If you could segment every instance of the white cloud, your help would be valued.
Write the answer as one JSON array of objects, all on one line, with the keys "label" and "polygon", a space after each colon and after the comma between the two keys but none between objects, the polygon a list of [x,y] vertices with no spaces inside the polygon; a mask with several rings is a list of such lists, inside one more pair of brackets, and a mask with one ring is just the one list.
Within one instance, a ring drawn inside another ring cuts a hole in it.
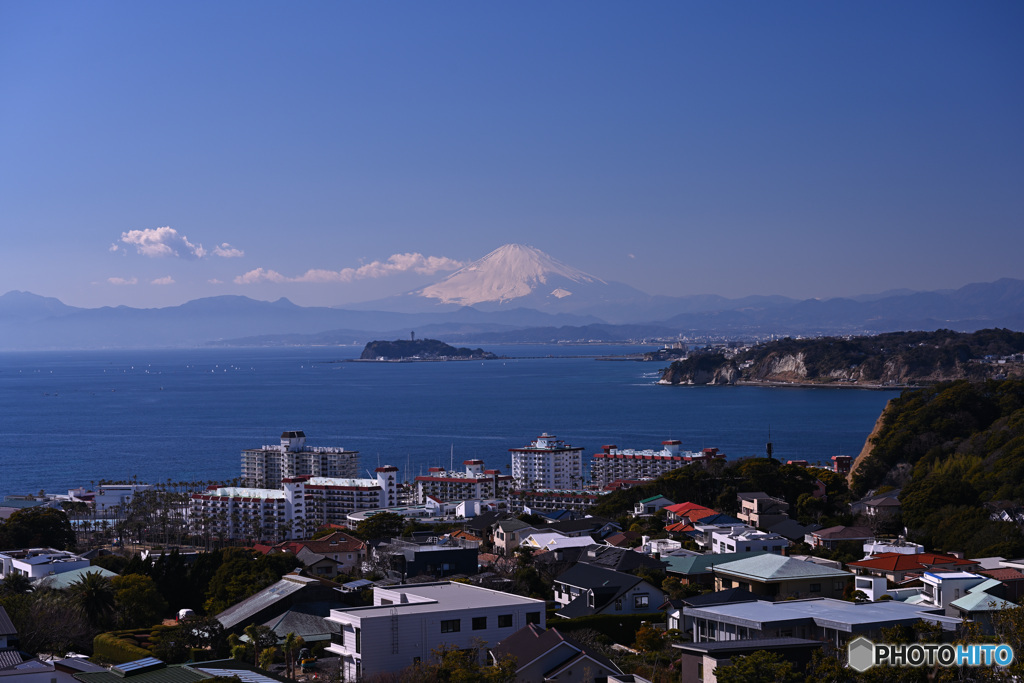
[{"label": "white cloud", "polygon": [[133,230],[122,233],[120,241],[125,244],[134,246],[139,254],[151,257],[164,257],[169,256],[189,258],[202,258],[206,255],[206,251],[201,245],[191,243],[186,236],[180,234],[174,229],[170,227],[162,227],[153,229]]},{"label": "white cloud", "polygon": [[311,269],[302,275],[295,277],[287,277],[276,271],[260,268],[250,271],[234,279],[235,284],[251,284],[263,281],[281,283],[285,282],[344,283],[362,279],[385,277],[392,274],[411,271],[423,275],[431,275],[441,271],[451,271],[462,267],[464,263],[445,257],[427,256],[417,253],[392,254],[385,262],[378,260],[362,265],[357,268],[346,268],[336,271],[320,269]]},{"label": "white cloud", "polygon": [[158,278],[151,281],[151,284],[156,285],[170,285],[175,284],[174,279],[170,276],[166,276],[164,277]]},{"label": "white cloud", "polygon": [[224,284],[224,282],[223,281],[216,278],[213,278],[208,280],[209,285],[210,284],[217,285]]},{"label": "white cloud", "polygon": [[215,247],[211,252],[215,255],[224,258],[238,258],[244,256],[244,251],[233,247],[229,244],[225,242],[220,245]]},{"label": "white cloud", "polygon": [[123,251],[120,246],[116,243],[112,243],[109,248],[108,251],[114,253],[121,251]]},{"label": "white cloud", "polygon": [[112,277],[107,278],[107,282],[113,285],[120,286],[133,285],[137,284],[138,280],[134,277],[130,278]]}]

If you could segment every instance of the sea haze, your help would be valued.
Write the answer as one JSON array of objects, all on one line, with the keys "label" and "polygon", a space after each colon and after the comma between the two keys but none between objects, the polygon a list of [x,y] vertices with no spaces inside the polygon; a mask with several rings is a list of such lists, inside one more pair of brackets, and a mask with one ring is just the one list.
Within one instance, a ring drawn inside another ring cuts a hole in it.
[{"label": "sea haze", "polygon": [[387,463],[399,466],[403,480],[430,468],[482,457],[488,466],[508,471],[508,449],[525,445],[545,430],[586,449],[587,458],[606,444],[639,449],[657,447],[666,439],[681,439],[684,450],[718,447],[730,457],[762,455],[770,426],[777,458],[819,461],[840,453],[856,455],[893,392],[844,389],[733,387],[670,387],[656,385],[661,363],[603,362],[585,356],[641,351],[641,347],[515,345],[486,348],[510,358],[487,362],[353,363],[362,347],[3,353],[0,363],[0,494],[60,491],[102,479],[218,481],[240,476],[240,450],[278,442],[282,430],[304,429],[308,445],[339,446],[360,451],[362,471]]}]

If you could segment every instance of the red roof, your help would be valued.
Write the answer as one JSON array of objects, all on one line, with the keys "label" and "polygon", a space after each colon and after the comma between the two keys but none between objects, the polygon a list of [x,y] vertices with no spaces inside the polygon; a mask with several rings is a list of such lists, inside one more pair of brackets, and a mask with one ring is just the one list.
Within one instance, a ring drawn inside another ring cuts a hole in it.
[{"label": "red roof", "polygon": [[[687,515],[692,511],[706,511],[710,514],[716,514],[714,510],[698,504],[690,502],[684,502],[669,506],[668,505],[665,509],[679,516]],[[704,517],[708,515],[700,515]]]},{"label": "red roof", "polygon": [[865,560],[850,562],[847,566],[856,567],[861,567],[886,571],[916,571],[926,569],[930,567],[945,565],[955,566],[960,565],[975,565],[975,562],[964,560],[951,556],[934,553],[906,554],[894,553],[882,553]]}]

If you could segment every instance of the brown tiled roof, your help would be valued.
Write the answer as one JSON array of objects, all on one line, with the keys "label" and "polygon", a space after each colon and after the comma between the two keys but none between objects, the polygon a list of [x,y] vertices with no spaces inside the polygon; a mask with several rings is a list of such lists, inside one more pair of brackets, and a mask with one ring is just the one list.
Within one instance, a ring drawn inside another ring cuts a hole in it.
[{"label": "brown tiled roof", "polygon": [[979,570],[978,573],[988,576],[991,578],[1001,581],[1012,581],[1024,579],[1024,574],[1018,570],[1013,568],[997,568],[999,569],[985,570]]},{"label": "brown tiled roof", "polygon": [[868,559],[848,563],[848,566],[876,569],[884,571],[904,571],[923,570],[929,567],[933,567],[947,565],[951,567],[963,565],[973,565],[977,563],[951,556],[934,553],[906,554],[893,553],[882,553]]},{"label": "brown tiled roof", "polygon": [[364,542],[343,532],[338,531],[319,539],[311,540],[287,541],[275,546],[275,550],[281,550],[297,554],[303,547],[315,553],[322,554],[341,552],[357,552],[365,550]]},{"label": "brown tiled roof", "polygon": [[704,506],[689,502],[684,502],[675,505],[667,506],[665,509],[677,515],[687,515],[689,512],[697,510],[704,510],[709,511],[710,514],[715,512]]},{"label": "brown tiled roof", "polygon": [[830,540],[836,540],[851,539],[856,540],[868,538],[873,538],[874,534],[869,527],[849,527],[840,525],[812,532],[812,535],[819,538]]}]

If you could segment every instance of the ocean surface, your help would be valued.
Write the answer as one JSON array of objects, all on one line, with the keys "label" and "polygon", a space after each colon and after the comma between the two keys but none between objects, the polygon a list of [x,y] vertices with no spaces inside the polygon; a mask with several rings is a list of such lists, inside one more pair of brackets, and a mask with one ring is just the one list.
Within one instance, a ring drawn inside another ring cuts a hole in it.
[{"label": "ocean surface", "polygon": [[607,443],[634,449],[659,448],[664,439],[680,439],[686,451],[716,446],[731,458],[763,454],[770,427],[776,458],[824,461],[837,454],[857,455],[888,399],[899,392],[847,389],[734,387],[673,387],[656,385],[662,363],[607,362],[584,356],[637,352],[642,346],[507,345],[486,349],[510,358],[485,362],[353,363],[362,347],[0,353],[0,495],[63,491],[100,480],[177,481],[224,481],[240,476],[240,450],[278,442],[283,430],[305,430],[308,445],[341,447],[359,451],[364,471],[385,463],[400,467],[402,479],[470,458],[482,458],[488,466],[508,472],[508,449],[525,445],[546,431],[591,454]]}]

